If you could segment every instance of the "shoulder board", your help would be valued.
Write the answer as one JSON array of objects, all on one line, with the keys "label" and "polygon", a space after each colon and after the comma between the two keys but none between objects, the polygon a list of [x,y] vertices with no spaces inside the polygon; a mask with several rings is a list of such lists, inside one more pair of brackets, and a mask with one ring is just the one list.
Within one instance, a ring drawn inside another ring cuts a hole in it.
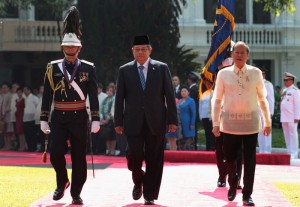
[{"label": "shoulder board", "polygon": [[63,59],[58,59],[60,60],[56,60],[49,62],[52,64],[54,64],[59,63],[63,61]]},{"label": "shoulder board", "polygon": [[84,60],[79,60],[82,62],[89,65],[94,66],[94,63]]},{"label": "shoulder board", "polygon": [[300,90],[295,86],[293,86],[293,89],[298,90]]},{"label": "shoulder board", "polygon": [[271,83],[267,80],[265,80],[265,83]]}]

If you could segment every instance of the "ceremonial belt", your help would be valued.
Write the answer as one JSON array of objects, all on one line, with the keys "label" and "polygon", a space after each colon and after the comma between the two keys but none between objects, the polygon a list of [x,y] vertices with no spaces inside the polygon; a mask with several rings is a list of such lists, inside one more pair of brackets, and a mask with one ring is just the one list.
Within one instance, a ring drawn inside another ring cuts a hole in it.
[{"label": "ceremonial belt", "polygon": [[54,108],[55,110],[70,111],[81,110],[86,109],[86,102],[84,99],[84,101],[68,102],[62,102],[54,101]]}]

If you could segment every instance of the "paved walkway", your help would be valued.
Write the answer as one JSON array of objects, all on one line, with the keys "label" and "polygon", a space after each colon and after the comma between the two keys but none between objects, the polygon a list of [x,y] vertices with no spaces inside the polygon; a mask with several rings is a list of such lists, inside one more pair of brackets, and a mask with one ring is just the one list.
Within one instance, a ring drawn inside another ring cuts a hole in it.
[{"label": "paved walkway", "polygon": [[[227,188],[216,188],[217,171],[216,166],[212,164],[166,163],[160,194],[155,206],[166,207],[235,207],[242,206],[242,193],[239,191],[234,201],[230,202],[227,199]],[[133,207],[144,206],[142,197],[139,201],[134,201],[131,196],[132,185],[130,172],[126,168],[126,163],[116,163],[103,170],[96,170],[96,178],[92,178],[92,171],[89,170],[87,183],[85,185],[81,195],[86,206],[92,207]],[[259,165],[257,166],[254,190],[252,197],[257,207],[290,207],[291,205],[285,198],[282,193],[273,186],[272,182],[300,182],[300,167],[290,166],[281,166]],[[71,197],[68,189],[64,197],[59,201],[52,201],[52,192],[32,204],[31,207],[62,207],[71,206]]]}]

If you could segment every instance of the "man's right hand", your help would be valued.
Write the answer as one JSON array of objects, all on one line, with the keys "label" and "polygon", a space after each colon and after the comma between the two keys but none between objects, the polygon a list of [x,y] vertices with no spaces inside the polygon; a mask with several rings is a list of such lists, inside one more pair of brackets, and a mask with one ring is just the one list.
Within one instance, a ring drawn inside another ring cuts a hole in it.
[{"label": "man's right hand", "polygon": [[115,132],[118,134],[123,134],[123,126],[119,126],[115,127]]},{"label": "man's right hand", "polygon": [[215,137],[220,137],[220,127],[218,126],[214,126],[216,127],[213,127],[212,133],[213,133]]},{"label": "man's right hand", "polygon": [[40,121],[40,125],[41,129],[45,134],[49,134],[51,132],[50,129],[48,122],[44,121]]}]

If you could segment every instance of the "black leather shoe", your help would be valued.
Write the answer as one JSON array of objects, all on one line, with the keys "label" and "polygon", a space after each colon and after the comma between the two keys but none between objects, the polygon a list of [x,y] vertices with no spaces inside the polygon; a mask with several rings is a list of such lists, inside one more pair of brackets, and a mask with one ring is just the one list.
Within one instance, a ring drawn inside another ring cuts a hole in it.
[{"label": "black leather shoe", "polygon": [[154,205],[155,204],[153,199],[144,199],[144,205]]},{"label": "black leather shoe", "polygon": [[132,192],[132,196],[134,200],[137,200],[141,198],[143,192],[142,188],[142,184],[138,185],[134,185],[134,187]]},{"label": "black leather shoe", "polygon": [[251,197],[248,198],[243,200],[243,206],[255,206],[255,205]]},{"label": "black leather shoe", "polygon": [[236,195],[236,188],[230,188],[228,191],[228,199],[229,201],[233,201],[235,199]]},{"label": "black leather shoe", "polygon": [[226,185],[226,181],[224,180],[218,179],[217,186],[218,187],[225,187]]},{"label": "black leather shoe", "polygon": [[72,204],[77,205],[82,205],[83,203],[83,201],[80,196],[73,196],[72,199]]},{"label": "black leather shoe", "polygon": [[64,195],[65,190],[70,186],[70,182],[68,181],[62,186],[57,188],[54,192],[53,196],[53,200],[60,200]]}]

